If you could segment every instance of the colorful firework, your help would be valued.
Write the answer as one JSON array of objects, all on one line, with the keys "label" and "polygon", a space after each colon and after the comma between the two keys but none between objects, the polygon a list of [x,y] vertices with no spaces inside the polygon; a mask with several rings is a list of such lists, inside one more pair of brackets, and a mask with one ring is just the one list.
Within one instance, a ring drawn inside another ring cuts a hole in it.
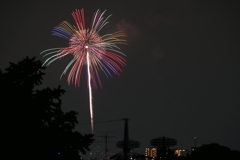
[{"label": "colorful firework", "polygon": [[45,55],[43,57],[49,56],[48,57],[43,64],[47,66],[53,62],[57,60],[62,58],[67,55],[72,54],[73,58],[68,64],[64,70],[60,78],[68,72],[67,81],[69,84],[73,84],[79,87],[80,85],[81,74],[84,67],[86,67],[88,77],[89,99],[92,133],[93,131],[93,118],[92,95],[92,84],[94,89],[101,88],[102,84],[99,75],[99,71],[103,71],[108,78],[112,76],[113,73],[118,75],[122,72],[121,67],[126,66],[125,59],[122,57],[126,55],[120,51],[120,48],[115,44],[126,44],[125,40],[119,38],[126,36],[123,32],[117,32],[100,36],[99,31],[108,23],[107,19],[112,15],[110,15],[106,18],[103,17],[105,13],[98,10],[94,13],[90,27],[91,28],[86,28],[85,24],[84,13],[84,9],[77,9],[71,13],[77,26],[72,25],[66,21],[61,22],[58,26],[54,27],[52,34],[53,35],[67,39],[69,42],[69,46],[64,48],[54,48],[48,49],[40,53]]}]

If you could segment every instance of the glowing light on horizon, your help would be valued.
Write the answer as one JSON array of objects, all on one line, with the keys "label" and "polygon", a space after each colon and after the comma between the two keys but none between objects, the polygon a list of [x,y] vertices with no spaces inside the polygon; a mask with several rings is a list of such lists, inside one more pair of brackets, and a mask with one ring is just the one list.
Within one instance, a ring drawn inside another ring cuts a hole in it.
[{"label": "glowing light on horizon", "polygon": [[44,57],[48,56],[43,65],[49,66],[53,62],[66,56],[70,54],[73,55],[73,59],[67,65],[61,75],[60,78],[68,72],[67,80],[68,84],[74,84],[75,87],[80,87],[81,74],[84,67],[88,68],[87,69],[88,82],[89,96],[89,100],[91,120],[91,128],[93,133],[93,117],[92,94],[92,84],[94,89],[97,89],[98,87],[102,88],[102,84],[98,72],[101,71],[109,78],[112,77],[112,73],[118,75],[122,72],[121,67],[126,66],[126,60],[122,57],[126,55],[121,52],[119,47],[115,44],[126,44],[125,40],[119,38],[126,36],[123,32],[119,31],[111,34],[107,34],[102,36],[101,37],[99,33],[104,26],[108,23],[108,19],[111,15],[105,18],[103,17],[106,11],[102,12],[99,10],[96,11],[93,16],[92,21],[90,28],[86,28],[85,23],[84,13],[84,9],[77,9],[71,13],[77,26],[72,25],[66,21],[61,22],[58,26],[54,27],[52,34],[53,35],[69,40],[69,46],[62,48],[53,48],[45,50],[39,54],[44,54],[43,58]]}]

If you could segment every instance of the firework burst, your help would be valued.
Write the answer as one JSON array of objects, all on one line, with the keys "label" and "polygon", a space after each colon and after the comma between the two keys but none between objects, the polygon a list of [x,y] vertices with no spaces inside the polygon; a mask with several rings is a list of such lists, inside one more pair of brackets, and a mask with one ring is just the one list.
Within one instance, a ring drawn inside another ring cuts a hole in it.
[{"label": "firework burst", "polygon": [[52,34],[53,35],[69,40],[69,46],[62,48],[51,48],[40,53],[45,55],[42,57],[48,57],[43,64],[47,66],[53,62],[66,56],[70,54],[73,55],[73,58],[68,64],[62,73],[60,78],[68,72],[67,81],[69,84],[73,84],[79,87],[80,83],[81,75],[83,68],[86,68],[88,77],[89,98],[91,121],[91,128],[93,133],[93,118],[92,95],[92,85],[94,89],[101,88],[102,84],[99,75],[99,71],[104,72],[107,77],[112,77],[112,74],[117,74],[118,76],[122,72],[121,67],[125,66],[127,61],[122,57],[126,55],[120,51],[120,48],[115,44],[126,44],[126,40],[119,38],[126,36],[123,32],[117,32],[100,36],[99,31],[108,23],[108,19],[111,15],[106,18],[103,17],[105,13],[98,10],[94,13],[90,27],[91,28],[86,28],[83,9],[77,9],[71,13],[77,26],[72,25],[66,21],[61,22],[58,26],[54,27]]}]

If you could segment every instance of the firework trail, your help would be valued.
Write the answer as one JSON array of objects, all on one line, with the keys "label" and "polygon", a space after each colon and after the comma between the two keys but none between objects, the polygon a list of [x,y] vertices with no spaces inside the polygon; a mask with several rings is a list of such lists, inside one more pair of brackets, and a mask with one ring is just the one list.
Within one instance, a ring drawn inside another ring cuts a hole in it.
[{"label": "firework trail", "polygon": [[68,72],[67,81],[70,84],[80,87],[80,83],[81,75],[83,68],[87,69],[88,80],[89,98],[90,111],[91,121],[91,128],[93,133],[93,117],[92,94],[92,88],[97,89],[98,87],[102,88],[102,84],[98,73],[101,71],[108,77],[112,77],[113,73],[118,75],[122,72],[121,67],[126,66],[125,59],[122,57],[126,55],[120,51],[120,48],[115,44],[126,44],[126,40],[119,38],[126,36],[123,32],[117,32],[100,36],[99,31],[108,23],[108,19],[111,15],[105,18],[103,17],[105,13],[98,10],[94,13],[90,27],[91,28],[86,28],[85,23],[84,13],[84,9],[77,9],[71,13],[77,26],[72,25],[66,21],[61,22],[58,26],[54,27],[51,34],[69,40],[69,46],[62,48],[54,48],[48,49],[40,53],[45,55],[42,57],[48,57],[43,64],[47,66],[53,62],[66,56],[72,53],[73,58],[68,64],[62,73],[60,78]]}]

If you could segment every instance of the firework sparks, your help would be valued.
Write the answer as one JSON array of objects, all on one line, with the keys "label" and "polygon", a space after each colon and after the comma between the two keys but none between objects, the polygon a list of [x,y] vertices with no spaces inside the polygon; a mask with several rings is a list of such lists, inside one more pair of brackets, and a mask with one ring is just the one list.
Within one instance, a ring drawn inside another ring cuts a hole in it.
[{"label": "firework sparks", "polygon": [[123,32],[117,32],[100,36],[99,31],[108,23],[108,19],[111,15],[106,18],[103,17],[105,13],[98,10],[94,13],[91,24],[90,28],[86,28],[85,24],[84,13],[84,9],[77,9],[71,13],[77,26],[72,25],[66,21],[61,22],[58,26],[54,27],[52,34],[53,35],[69,40],[69,46],[64,48],[56,48],[48,49],[40,53],[45,55],[42,57],[48,57],[43,64],[47,66],[53,62],[66,56],[72,53],[73,58],[68,64],[62,73],[60,78],[68,72],[67,81],[69,84],[73,84],[79,87],[80,85],[81,74],[84,67],[87,68],[89,95],[90,112],[91,120],[91,128],[93,133],[93,118],[92,95],[92,84],[94,89],[101,88],[102,84],[98,73],[100,71],[104,72],[107,77],[112,77],[113,73],[118,75],[122,72],[121,67],[125,66],[127,61],[122,57],[126,55],[120,51],[120,48],[115,44],[126,44],[126,40],[119,38],[126,36]]}]

